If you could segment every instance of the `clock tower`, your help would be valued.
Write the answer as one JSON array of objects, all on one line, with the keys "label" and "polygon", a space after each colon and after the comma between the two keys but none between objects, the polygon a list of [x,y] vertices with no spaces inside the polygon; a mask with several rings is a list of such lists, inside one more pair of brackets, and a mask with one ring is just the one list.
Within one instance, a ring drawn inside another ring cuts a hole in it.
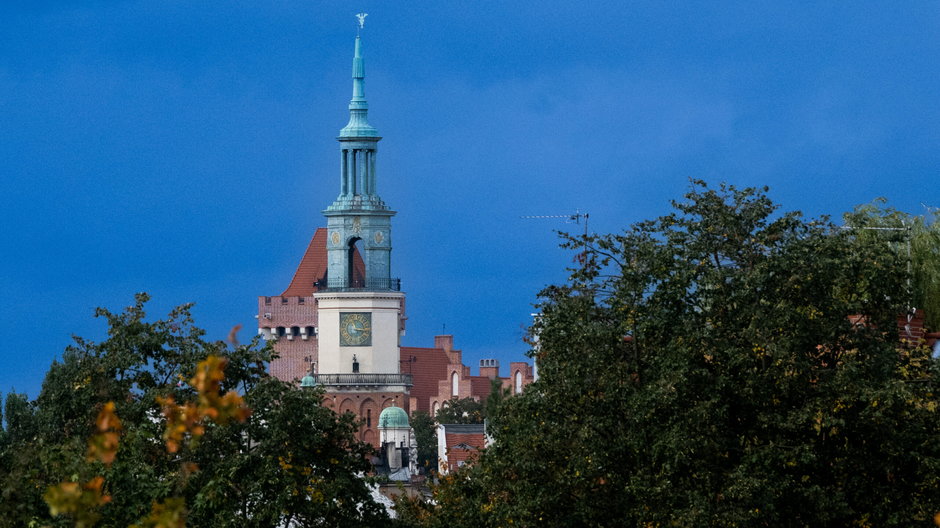
[{"label": "clock tower", "polygon": [[[327,274],[317,285],[316,299],[318,320],[318,366],[312,377],[315,383],[324,387],[328,398],[335,401],[335,410],[342,412],[346,403],[369,426],[378,419],[378,412],[389,403],[402,407],[407,407],[411,376],[400,372],[400,336],[403,332],[404,295],[400,290],[400,280],[391,277],[391,218],[396,214],[379,197],[377,185],[377,145],[381,138],[367,119],[368,106],[364,92],[364,67],[361,38],[357,34],[352,69],[353,87],[349,123],[339,132],[340,154],[340,192],[332,204],[323,211],[327,219]],[[375,415],[360,412],[366,398],[377,402]]]},{"label": "clock tower", "polygon": [[[496,360],[482,360],[480,376],[470,376],[470,370],[462,361],[461,351],[453,348],[453,336],[435,336],[434,347],[400,347],[405,325],[405,294],[401,291],[399,279],[391,277],[391,219],[396,213],[385,204],[378,193],[377,146],[381,137],[368,120],[362,38],[356,35],[352,71],[352,90],[348,123],[339,131],[339,191],[335,199],[322,211],[327,220],[326,227],[317,227],[287,289],[277,296],[258,296],[258,330],[264,339],[272,340],[277,355],[269,365],[272,377],[307,388],[320,387],[324,392],[323,405],[339,413],[353,413],[359,422],[358,439],[380,449],[390,469],[412,456],[407,416],[418,410],[434,413],[451,397],[487,398],[493,379],[517,393],[532,379],[525,363],[512,363],[512,378],[500,378]],[[365,13],[357,15],[361,33]],[[405,416],[404,420],[382,420],[390,416]]]}]

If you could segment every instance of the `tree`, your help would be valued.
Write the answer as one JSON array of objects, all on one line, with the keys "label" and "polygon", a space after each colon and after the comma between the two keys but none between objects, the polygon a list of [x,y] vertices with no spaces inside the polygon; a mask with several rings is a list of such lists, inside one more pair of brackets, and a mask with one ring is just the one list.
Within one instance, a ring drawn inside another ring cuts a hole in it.
[{"label": "tree", "polygon": [[496,378],[491,380],[491,391],[484,403],[483,416],[488,421],[490,426],[499,425],[493,423],[493,419],[498,415],[499,408],[507,398],[511,397],[511,391],[510,387],[504,387],[500,379]]},{"label": "tree", "polygon": [[797,213],[779,214],[764,190],[723,185],[717,190],[697,181],[673,214],[637,224],[621,234],[567,238],[565,245],[582,255],[568,283],[542,291],[541,314],[532,331],[538,335],[539,381],[500,405],[490,431],[495,443],[473,464],[445,480],[434,492],[434,502],[402,503],[403,523],[414,526],[909,526],[927,523],[940,508],[940,460],[937,363],[925,348],[901,345],[895,319],[904,309],[905,264],[897,253],[854,232],[837,228],[826,219],[806,221]]},{"label": "tree", "polygon": [[479,401],[469,397],[460,399],[455,397],[442,403],[435,417],[437,423],[450,424],[479,424],[484,422],[484,405]]},{"label": "tree", "polygon": [[419,466],[436,472],[438,457],[438,442],[436,432],[436,423],[457,424],[482,424],[510,393],[509,388],[503,388],[500,379],[492,379],[491,384],[491,391],[485,402],[480,402],[472,398],[459,399],[455,397],[445,403],[438,411],[435,417],[431,417],[428,413],[419,411],[413,414],[411,424],[415,432],[418,449]]},{"label": "tree", "polygon": [[417,411],[412,415],[411,422],[412,427],[415,432],[415,438],[418,445],[418,467],[422,468],[426,471],[435,471],[437,467],[438,453],[438,446],[435,420],[431,417],[429,413],[422,411]]},{"label": "tree", "polygon": [[905,262],[908,270],[905,299],[912,307],[922,309],[925,313],[926,325],[935,331],[940,330],[940,250],[940,223],[936,217],[912,215],[887,206],[887,199],[879,198],[868,204],[858,206],[850,213],[844,215],[846,226],[857,231],[856,236],[868,243],[883,244]]},{"label": "tree", "polygon": [[[388,521],[383,509],[371,500],[365,481],[358,476],[370,469],[365,457],[371,448],[355,440],[356,425],[350,416],[339,417],[320,405],[322,393],[304,391],[266,375],[265,368],[273,350],[254,339],[248,346],[205,341],[203,331],[195,326],[187,305],[176,309],[165,320],[147,321],[144,309],[148,296],[139,294],[134,305],[117,314],[100,308],[96,314],[108,320],[108,339],[98,343],[78,338],[50,368],[36,402],[9,396],[6,411],[9,435],[2,457],[12,463],[0,467],[0,487],[5,497],[0,503],[0,526],[69,525],[67,518],[52,518],[42,496],[49,487],[78,479],[86,483],[89,467],[103,477],[103,490],[112,499],[99,510],[101,526],[129,526],[148,515],[153,505],[176,495],[186,500],[190,525],[202,526],[342,525],[373,526]],[[180,444],[177,452],[170,454],[164,442],[164,420],[158,400],[191,401],[198,393],[185,381],[193,378],[198,363],[211,356],[227,360],[220,391],[236,390],[254,411],[244,423],[205,424],[203,436]],[[95,431],[95,417],[112,401],[123,426],[116,457],[110,466],[86,461],[87,440]]]}]

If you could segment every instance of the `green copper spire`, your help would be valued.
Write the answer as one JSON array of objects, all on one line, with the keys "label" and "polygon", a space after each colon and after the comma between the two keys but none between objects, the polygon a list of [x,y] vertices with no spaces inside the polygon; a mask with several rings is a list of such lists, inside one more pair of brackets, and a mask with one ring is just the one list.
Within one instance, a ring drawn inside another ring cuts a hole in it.
[{"label": "green copper spire", "polygon": [[[398,281],[390,278],[391,228],[391,217],[396,214],[380,198],[377,188],[377,145],[381,138],[367,120],[367,104],[364,93],[364,67],[361,38],[357,35],[352,69],[353,93],[349,106],[350,114],[349,123],[342,129],[338,138],[340,145],[340,192],[334,202],[323,211],[328,220],[328,287],[378,291],[398,290]],[[361,12],[357,16],[361,30],[366,14]],[[360,269],[363,263],[365,268],[364,277]]]},{"label": "green copper spire", "polygon": [[349,104],[350,116],[349,122],[340,132],[340,137],[377,137],[379,132],[367,122],[368,105],[364,93],[364,79],[365,75],[364,62],[361,53],[361,37],[357,35],[355,43],[355,52],[353,60],[352,76],[353,80],[353,91],[352,98]]}]

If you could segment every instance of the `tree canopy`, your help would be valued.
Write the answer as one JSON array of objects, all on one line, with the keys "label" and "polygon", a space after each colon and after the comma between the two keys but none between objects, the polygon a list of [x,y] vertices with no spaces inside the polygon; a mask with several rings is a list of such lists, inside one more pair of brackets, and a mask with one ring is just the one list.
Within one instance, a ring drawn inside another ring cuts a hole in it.
[{"label": "tree canopy", "polygon": [[414,526],[910,526],[929,524],[940,508],[940,458],[937,362],[925,348],[900,343],[896,318],[905,311],[906,264],[901,255],[882,242],[835,225],[826,219],[806,220],[798,213],[780,213],[763,189],[711,188],[698,180],[671,214],[633,225],[621,234],[568,237],[565,245],[580,256],[567,284],[549,287],[541,293],[540,316],[532,330],[541,379],[499,405],[490,432],[495,442],[474,464],[443,480],[434,492],[434,502],[400,502],[403,521]]},{"label": "tree canopy", "polygon": [[478,424],[483,423],[485,416],[483,403],[473,398],[459,398],[455,397],[442,403],[435,416],[437,423],[450,424]]},{"label": "tree canopy", "polygon": [[880,198],[870,203],[861,205],[844,216],[846,227],[857,231],[854,236],[876,244],[881,244],[887,247],[904,261],[907,268],[905,299],[911,307],[925,311],[926,325],[934,331],[940,331],[940,222],[936,216],[937,210],[933,209],[933,215],[914,215],[889,207],[886,199]]},{"label": "tree canopy", "polygon": [[[338,416],[321,405],[321,392],[302,390],[269,376],[265,370],[273,350],[255,340],[245,346],[204,340],[204,332],[195,326],[187,305],[176,309],[166,319],[147,321],[144,306],[148,296],[139,294],[134,305],[117,314],[100,308],[96,314],[108,320],[108,339],[98,343],[79,338],[48,371],[39,397],[31,402],[18,395],[8,394],[5,414],[7,429],[0,439],[0,526],[66,526],[72,521],[64,517],[52,517],[42,495],[49,488],[63,482],[85,481],[91,473],[103,476],[103,490],[111,499],[97,513],[99,526],[127,527],[148,515],[153,505],[173,496],[186,501],[189,526],[382,526],[388,519],[384,509],[373,501],[362,475],[370,470],[366,456],[372,449],[354,438],[358,426],[351,415]],[[247,420],[223,425],[206,423],[201,438],[178,445],[178,451],[169,454],[163,440],[165,426],[160,403],[170,397],[182,403],[198,395],[185,381],[193,377],[198,363],[210,356],[224,357],[226,364],[221,390],[236,390],[252,410]],[[95,430],[95,417],[111,402],[122,426],[116,457],[110,465],[86,461],[86,441]]]}]

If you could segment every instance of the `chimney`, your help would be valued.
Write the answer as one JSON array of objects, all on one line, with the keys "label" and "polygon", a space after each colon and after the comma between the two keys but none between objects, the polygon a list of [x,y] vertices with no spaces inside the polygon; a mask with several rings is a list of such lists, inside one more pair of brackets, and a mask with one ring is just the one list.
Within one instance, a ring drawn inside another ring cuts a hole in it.
[{"label": "chimney", "polygon": [[499,361],[496,359],[481,359],[480,362],[480,369],[479,367],[480,376],[486,377],[490,379],[494,379],[498,377],[499,373]]},{"label": "chimney", "polygon": [[453,348],[453,335],[437,335],[434,342],[435,344],[435,348],[440,348],[446,351],[446,352],[450,352]]}]

